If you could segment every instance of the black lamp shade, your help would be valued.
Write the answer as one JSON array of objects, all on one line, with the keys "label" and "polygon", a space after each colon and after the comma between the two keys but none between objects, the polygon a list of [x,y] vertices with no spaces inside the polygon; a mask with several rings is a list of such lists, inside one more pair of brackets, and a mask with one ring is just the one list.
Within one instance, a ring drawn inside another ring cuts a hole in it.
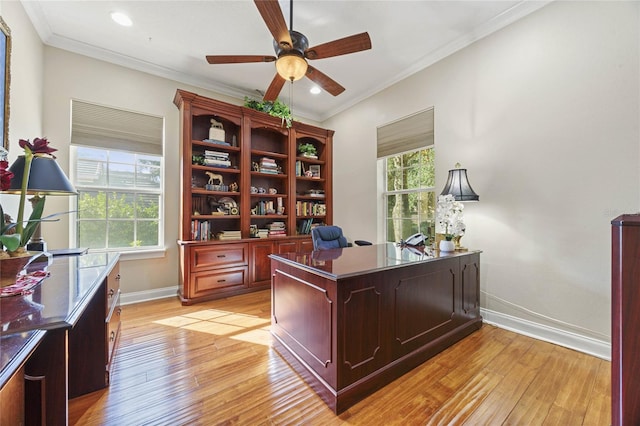
[{"label": "black lamp shade", "polygon": [[467,169],[456,168],[456,169],[449,170],[447,181],[441,195],[453,195],[456,201],[479,201],[479,196],[474,191],[470,185],[467,176]]},{"label": "black lamp shade", "polygon": [[[31,165],[27,189],[27,193],[33,195],[37,194],[44,195],[64,195],[77,194],[77,192],[56,161],[52,157],[34,156]],[[19,156],[8,169],[15,174],[11,180],[10,189],[4,192],[11,193],[20,193],[21,189],[25,163],[25,156]]]}]

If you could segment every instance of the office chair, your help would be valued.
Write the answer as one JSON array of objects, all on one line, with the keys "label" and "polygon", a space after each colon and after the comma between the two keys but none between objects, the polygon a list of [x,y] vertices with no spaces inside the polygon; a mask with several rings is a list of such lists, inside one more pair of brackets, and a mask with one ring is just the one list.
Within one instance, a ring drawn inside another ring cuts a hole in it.
[{"label": "office chair", "polygon": [[[337,226],[319,226],[312,229],[311,232],[314,250],[321,250],[325,249],[349,247],[350,245],[344,236],[341,228]],[[356,240],[355,244],[360,246],[365,245],[371,245],[370,242],[362,240]]]}]

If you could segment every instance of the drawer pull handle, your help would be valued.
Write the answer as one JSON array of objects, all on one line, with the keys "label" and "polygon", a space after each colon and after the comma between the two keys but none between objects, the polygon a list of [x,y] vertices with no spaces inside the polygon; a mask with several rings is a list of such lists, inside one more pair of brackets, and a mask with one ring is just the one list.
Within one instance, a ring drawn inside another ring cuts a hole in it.
[{"label": "drawer pull handle", "polygon": [[115,291],[114,289],[110,289],[108,294],[110,298],[111,297],[114,295]]},{"label": "drawer pull handle", "polygon": [[227,256],[224,254],[220,254],[216,256],[219,258],[223,258]]},{"label": "drawer pull handle", "polygon": [[117,274],[115,278],[115,279],[119,281],[121,278],[120,274]]},{"label": "drawer pull handle", "polygon": [[113,330],[110,334],[110,338],[109,338],[112,343],[115,339],[115,333]]},{"label": "drawer pull handle", "polygon": [[219,279],[218,281],[219,283],[224,282],[227,280],[225,279]]}]

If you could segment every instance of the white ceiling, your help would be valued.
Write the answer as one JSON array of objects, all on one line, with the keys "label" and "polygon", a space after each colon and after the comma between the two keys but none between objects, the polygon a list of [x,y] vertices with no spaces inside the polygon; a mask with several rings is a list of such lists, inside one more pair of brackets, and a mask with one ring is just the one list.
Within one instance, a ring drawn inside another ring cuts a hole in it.
[{"label": "white ceiling", "polygon": [[[48,45],[240,98],[247,96],[260,99],[275,74],[274,63],[208,65],[204,57],[209,54],[274,55],[271,35],[253,2],[249,0],[161,1],[86,1],[22,0],[22,4],[44,43]],[[309,93],[312,82],[306,78],[284,86],[279,99],[292,106],[294,116],[322,121],[485,36],[544,6],[549,1],[491,1],[325,0],[295,0],[293,6],[293,29],[306,35],[311,46],[365,31],[369,33],[372,43],[372,50],[337,57],[311,61],[312,65],[345,87],[345,91],[336,98],[325,92],[315,96]],[[114,11],[126,12],[133,21],[133,27],[122,27],[111,21],[110,14]],[[289,0],[281,0],[280,5],[289,26]]]}]

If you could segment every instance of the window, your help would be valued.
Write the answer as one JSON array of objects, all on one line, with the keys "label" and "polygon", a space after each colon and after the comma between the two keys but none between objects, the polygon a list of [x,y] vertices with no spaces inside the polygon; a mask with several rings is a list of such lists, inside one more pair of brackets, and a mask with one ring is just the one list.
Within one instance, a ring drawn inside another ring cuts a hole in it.
[{"label": "window", "polygon": [[381,173],[383,208],[381,208],[385,241],[397,242],[419,232],[433,240],[435,236],[435,216],[436,198],[435,188],[434,112],[431,108],[377,128],[377,151]]},{"label": "window", "polygon": [[435,235],[435,207],[436,207],[434,149],[429,148],[399,154],[384,159],[385,191],[383,195],[385,206],[385,219],[386,241],[397,242],[415,233],[420,232],[429,237],[432,242]]},{"label": "window", "polygon": [[123,251],[161,248],[164,244],[162,214],[163,196],[162,119],[135,113],[74,101],[72,121],[72,178],[78,192],[76,238],[77,246],[100,250],[112,250]]}]

